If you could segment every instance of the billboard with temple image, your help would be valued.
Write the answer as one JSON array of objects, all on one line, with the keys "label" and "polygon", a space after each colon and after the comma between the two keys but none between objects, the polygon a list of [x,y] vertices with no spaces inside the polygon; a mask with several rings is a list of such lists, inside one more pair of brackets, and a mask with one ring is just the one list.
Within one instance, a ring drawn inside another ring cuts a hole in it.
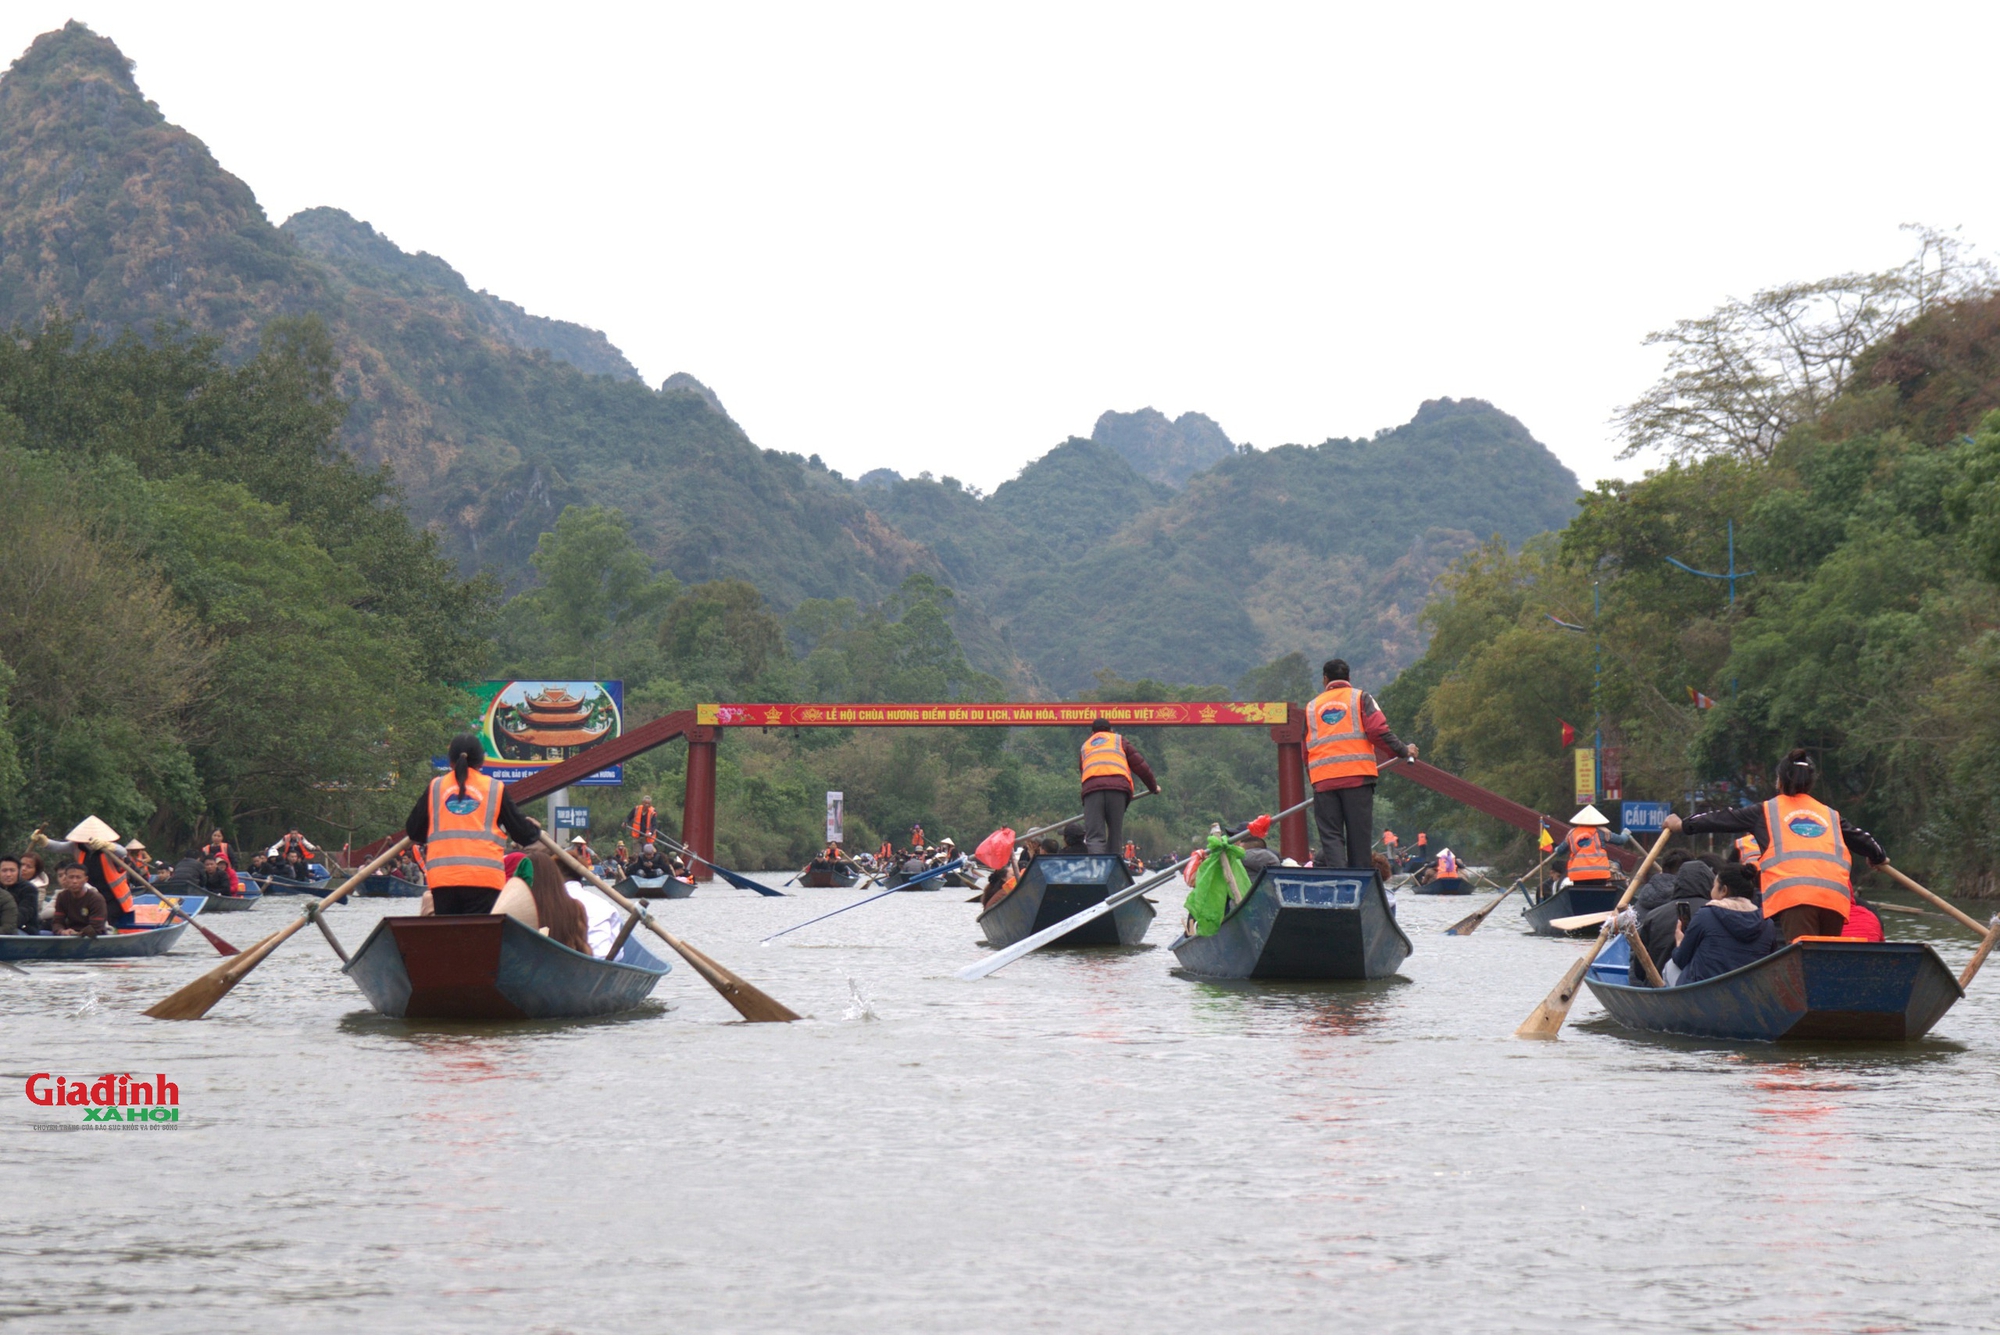
[{"label": "billboard with temple image", "polygon": [[[623,733],[623,681],[508,680],[461,684],[472,698],[470,729],[478,735],[488,758],[482,771],[504,782],[516,782],[548,767],[570,759]],[[622,783],[622,766],[613,765],[573,782],[581,786],[608,786]],[[442,756],[432,761],[441,770],[450,767]]]}]

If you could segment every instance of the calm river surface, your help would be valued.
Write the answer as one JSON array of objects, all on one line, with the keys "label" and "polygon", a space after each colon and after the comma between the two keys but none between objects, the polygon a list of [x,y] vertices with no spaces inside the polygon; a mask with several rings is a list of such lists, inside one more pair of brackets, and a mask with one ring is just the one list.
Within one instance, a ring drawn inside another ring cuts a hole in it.
[{"label": "calm river surface", "polygon": [[[983,952],[964,893],[899,894],[760,948],[759,936],[856,898],[851,890],[796,891],[785,901],[707,885],[662,911],[677,931],[811,1019],[799,1025],[746,1025],[684,965],[663,981],[648,1009],[610,1021],[522,1026],[412,1025],[374,1017],[314,932],[298,935],[200,1024],[155,1023],[139,1011],[216,960],[193,933],[160,960],[0,971],[0,1127],[8,1145],[0,1219],[0,1326],[40,1331],[1514,1331],[1920,1331],[2000,1328],[2000,970],[1992,966],[1926,1042],[1902,1047],[1772,1049],[1636,1037],[1609,1025],[1586,992],[1559,1044],[1516,1041],[1510,1033],[1559,976],[1577,947],[1524,934],[1511,904],[1470,939],[1437,934],[1481,899],[1401,898],[1415,952],[1399,981],[1315,987],[1201,985],[1174,975],[1168,905],[1139,950],[1035,955],[978,984],[950,977]],[[33,1133],[22,1082],[31,1073],[165,1072],[181,1090],[175,1132]],[[1935,939],[1956,970],[1973,938],[1934,919],[1896,918],[1891,936]],[[269,900],[254,912],[203,919],[242,946],[295,911]],[[388,902],[363,900],[332,915],[351,949]]]}]

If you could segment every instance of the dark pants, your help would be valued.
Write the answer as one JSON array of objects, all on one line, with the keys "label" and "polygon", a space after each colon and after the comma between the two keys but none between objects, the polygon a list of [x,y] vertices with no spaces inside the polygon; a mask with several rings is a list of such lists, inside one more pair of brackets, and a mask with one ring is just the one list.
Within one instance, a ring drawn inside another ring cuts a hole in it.
[{"label": "dark pants", "polygon": [[1122,821],[1131,796],[1127,793],[1113,790],[1096,790],[1083,795],[1085,849],[1092,854],[1112,853],[1122,849]]},{"label": "dark pants", "polygon": [[1366,868],[1371,866],[1372,823],[1374,787],[1371,783],[1360,786],[1313,792],[1313,811],[1320,839],[1319,850],[1315,857],[1315,867]]},{"label": "dark pants", "polygon": [[499,891],[494,889],[448,886],[431,888],[434,915],[483,915],[492,913]]},{"label": "dark pants", "polygon": [[1839,936],[1844,928],[1845,920],[1839,913],[1816,905],[1797,905],[1778,912],[1772,919],[1783,941],[1788,943],[1802,936],[1815,935]]}]

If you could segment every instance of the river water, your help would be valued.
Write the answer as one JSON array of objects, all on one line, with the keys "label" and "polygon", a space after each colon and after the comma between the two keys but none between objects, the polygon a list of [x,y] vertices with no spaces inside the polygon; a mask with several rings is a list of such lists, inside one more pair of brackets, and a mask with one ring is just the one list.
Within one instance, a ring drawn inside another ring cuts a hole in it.
[{"label": "river water", "polygon": [[[1202,985],[1172,974],[1170,907],[1137,950],[1034,955],[977,984],[950,975],[984,953],[963,893],[898,894],[760,948],[760,936],[855,898],[851,890],[796,891],[785,901],[710,885],[662,911],[694,943],[810,1018],[797,1025],[747,1025],[684,966],[634,1015],[579,1024],[412,1025],[374,1017],[314,932],[299,934],[201,1023],[155,1023],[139,1012],[216,960],[193,933],[159,960],[2,970],[0,1325],[19,1331],[575,1331],[1922,1331],[2000,1329],[2000,964],[1918,1045],[1858,1048],[1733,1046],[1632,1036],[1605,1021],[1586,992],[1558,1044],[1517,1041],[1510,1033],[1561,974],[1577,947],[1526,935],[1511,904],[1468,939],[1438,933],[1482,899],[1401,898],[1415,952],[1397,981],[1314,986]],[[38,1134],[23,1082],[34,1073],[165,1072],[181,1092],[175,1131]],[[1939,920],[1895,917],[1892,936],[1934,940],[1956,970],[1973,938]],[[204,919],[241,946],[281,923],[291,907],[269,900],[253,913]],[[383,909],[408,902],[361,901],[332,915],[351,949]]]}]

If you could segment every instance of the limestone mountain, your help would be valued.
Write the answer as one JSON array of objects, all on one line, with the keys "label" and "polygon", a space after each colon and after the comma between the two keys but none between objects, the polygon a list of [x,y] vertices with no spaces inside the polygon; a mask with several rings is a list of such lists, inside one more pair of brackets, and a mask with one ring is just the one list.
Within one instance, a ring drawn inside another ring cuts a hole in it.
[{"label": "limestone mountain", "polygon": [[1117,451],[1139,475],[1172,488],[1181,487],[1193,476],[1233,453],[1235,446],[1216,422],[1202,414],[1188,411],[1172,421],[1150,406],[1133,413],[1104,412],[1094,424],[1091,440]]}]

